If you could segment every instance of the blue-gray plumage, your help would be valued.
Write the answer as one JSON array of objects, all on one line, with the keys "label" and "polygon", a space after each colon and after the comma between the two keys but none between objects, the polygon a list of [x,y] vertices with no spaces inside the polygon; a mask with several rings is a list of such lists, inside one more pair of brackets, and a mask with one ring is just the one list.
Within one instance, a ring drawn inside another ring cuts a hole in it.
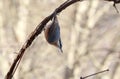
[{"label": "blue-gray plumage", "polygon": [[44,30],[46,41],[47,39],[47,42],[59,48],[61,52],[63,52],[62,49],[62,44],[60,34],[60,28],[57,18],[56,14],[53,19],[51,24],[47,26],[45,30]]}]

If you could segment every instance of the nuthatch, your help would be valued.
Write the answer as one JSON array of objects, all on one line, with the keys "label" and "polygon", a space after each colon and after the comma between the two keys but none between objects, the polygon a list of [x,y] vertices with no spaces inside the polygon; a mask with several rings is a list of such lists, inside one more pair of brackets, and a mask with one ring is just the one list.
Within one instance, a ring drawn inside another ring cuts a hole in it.
[{"label": "nuthatch", "polygon": [[61,39],[60,34],[60,28],[57,18],[56,14],[55,14],[52,20],[51,24],[50,24],[47,26],[46,27],[44,30],[44,34],[46,39],[49,44],[54,45],[54,46],[59,48],[61,52],[63,52],[62,47]]}]

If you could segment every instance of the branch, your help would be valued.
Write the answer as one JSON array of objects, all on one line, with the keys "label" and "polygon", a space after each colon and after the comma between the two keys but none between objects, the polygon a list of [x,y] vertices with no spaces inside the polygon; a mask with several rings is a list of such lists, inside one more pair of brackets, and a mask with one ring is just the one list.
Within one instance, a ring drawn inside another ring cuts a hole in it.
[{"label": "branch", "polygon": [[80,77],[80,79],[85,79],[92,76],[105,72],[110,70],[108,69],[102,71],[89,75],[84,77]]},{"label": "branch", "polygon": [[[6,79],[11,79],[13,76],[22,58],[27,48],[29,48],[32,43],[37,36],[42,32],[45,26],[52,18],[53,18],[55,11],[57,15],[58,14],[68,7],[69,6],[79,1],[86,1],[84,0],[68,0],[66,1],[57,8],[56,8],[54,12],[43,20],[36,28],[30,35],[26,41],[23,45],[21,49],[19,51],[17,56],[14,60],[14,61],[9,70],[5,78]],[[116,3],[120,3],[120,0],[103,0],[106,1],[114,1]]]},{"label": "branch", "polygon": [[13,76],[22,58],[27,48],[30,47],[30,46],[35,38],[41,33],[47,23],[53,18],[54,13],[55,11],[57,15],[59,13],[69,6],[79,1],[83,1],[81,0],[68,0],[66,1],[57,8],[56,8],[54,12],[43,20],[36,28],[30,35],[20,50],[19,53],[15,59],[7,74],[5,78],[6,79],[12,79]]},{"label": "branch", "polygon": [[104,0],[107,1],[113,1],[114,2],[113,6],[116,10],[118,14],[119,12],[118,8],[117,10],[116,4],[120,3],[120,0]]}]

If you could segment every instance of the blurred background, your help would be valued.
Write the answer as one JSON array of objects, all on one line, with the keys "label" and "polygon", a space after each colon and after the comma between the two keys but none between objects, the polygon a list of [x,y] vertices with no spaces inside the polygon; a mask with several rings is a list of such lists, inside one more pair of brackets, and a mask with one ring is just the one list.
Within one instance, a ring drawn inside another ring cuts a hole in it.
[{"label": "blurred background", "polygon": [[[61,35],[63,46],[63,54],[58,52],[58,49],[53,46],[49,45],[46,41],[44,37],[44,34],[42,33],[35,39],[30,48],[28,48],[14,76],[14,79],[79,79],[81,75],[82,76],[86,76],[93,73],[109,68],[110,70],[111,71],[107,72],[91,77],[87,78],[90,79],[120,79],[120,14],[118,14],[113,6],[113,2],[108,2],[101,0],[84,0],[86,1],[76,3],[72,5],[66,9],[58,15],[59,22],[61,29]],[[19,50],[25,42],[27,38],[30,34],[36,27],[44,18],[52,13],[55,9],[56,8],[66,0],[0,0],[0,79],[4,79],[4,78],[10,67]],[[117,7],[120,12],[120,4],[118,4]]]}]

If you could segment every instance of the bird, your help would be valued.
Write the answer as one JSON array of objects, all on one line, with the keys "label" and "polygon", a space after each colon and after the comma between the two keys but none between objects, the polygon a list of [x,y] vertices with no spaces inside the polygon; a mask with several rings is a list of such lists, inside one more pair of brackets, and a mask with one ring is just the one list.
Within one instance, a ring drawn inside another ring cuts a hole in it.
[{"label": "bird", "polygon": [[62,52],[63,54],[62,45],[60,34],[60,28],[58,20],[56,14],[55,14],[52,19],[52,21],[49,25],[48,24],[44,30],[44,34],[47,42],[52,45],[58,48],[59,48],[60,52]]}]

